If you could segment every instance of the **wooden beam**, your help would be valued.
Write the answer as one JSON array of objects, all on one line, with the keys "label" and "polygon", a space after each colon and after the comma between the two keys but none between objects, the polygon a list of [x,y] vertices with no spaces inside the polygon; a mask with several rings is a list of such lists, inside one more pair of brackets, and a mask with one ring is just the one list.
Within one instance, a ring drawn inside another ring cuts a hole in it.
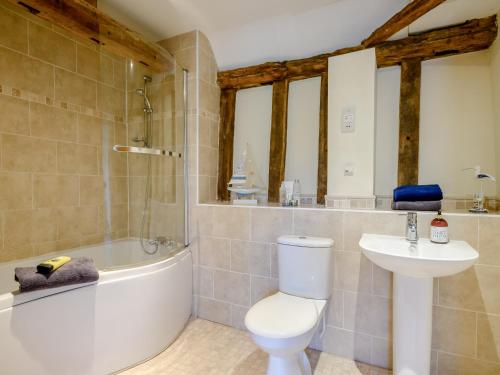
[{"label": "wooden beam", "polygon": [[271,136],[270,141],[269,175],[268,186],[268,202],[279,202],[279,191],[281,183],[285,177],[286,148],[287,138],[287,113],[288,101],[289,81],[286,79],[273,83],[272,110]]},{"label": "wooden beam", "polygon": [[172,69],[171,60],[159,46],[153,43],[146,42],[139,34],[134,32],[107,15],[85,0],[23,0],[21,5],[17,0],[7,0],[10,2],[26,10],[28,8],[33,13],[40,17],[85,39],[90,40],[100,45],[105,49],[120,56],[131,58],[159,72],[163,72]]},{"label": "wooden beam", "polygon": [[[404,59],[418,58],[422,60],[426,60],[458,54],[477,51],[489,48],[497,36],[498,31],[496,15],[490,17],[468,21],[463,24],[439,29],[423,33],[399,40],[386,42],[376,45],[377,63],[379,67],[384,67],[401,64]],[[308,78],[319,76],[327,71],[329,57],[335,56],[362,50],[364,46],[357,46],[303,59],[280,62],[273,62],[247,67],[224,71],[218,73],[218,82],[221,89],[230,88],[242,89],[271,84],[276,81],[287,79],[291,80]]]},{"label": "wooden beam", "polygon": [[218,178],[217,194],[217,198],[222,201],[228,201],[230,198],[230,194],[227,188],[233,172],[233,154],[234,132],[235,111],[236,99],[236,89],[227,89],[221,91],[220,100],[220,115],[219,138]]},{"label": "wooden beam", "polygon": [[365,48],[369,48],[387,40],[389,38],[412,23],[425,14],[444,2],[446,0],[413,0],[399,12],[389,19],[386,23],[376,30],[366,39],[361,43]]},{"label": "wooden beam", "polygon": [[399,137],[398,179],[398,186],[412,184],[418,184],[419,136],[420,100],[421,72],[421,61],[417,59],[412,60],[404,60],[401,65],[400,112]]},{"label": "wooden beam", "polygon": [[338,50],[332,53],[319,55],[308,58],[302,59],[279,62],[270,62],[258,65],[219,72],[218,75],[218,83],[221,89],[230,88],[242,89],[273,84],[274,82],[286,79],[295,80],[315,77],[319,76],[327,70],[328,62],[328,58],[334,56],[361,50],[361,46]]},{"label": "wooden beam", "polygon": [[320,104],[320,113],[319,134],[318,157],[317,191],[317,204],[325,204],[325,195],[327,194],[328,164],[328,75],[326,72],[321,75]]},{"label": "wooden beam", "polygon": [[429,31],[400,40],[385,42],[376,46],[377,62],[379,68],[401,64],[402,60],[413,59],[428,60],[442,57],[488,49],[496,39],[498,31],[496,15],[490,17],[468,21],[463,24]]}]

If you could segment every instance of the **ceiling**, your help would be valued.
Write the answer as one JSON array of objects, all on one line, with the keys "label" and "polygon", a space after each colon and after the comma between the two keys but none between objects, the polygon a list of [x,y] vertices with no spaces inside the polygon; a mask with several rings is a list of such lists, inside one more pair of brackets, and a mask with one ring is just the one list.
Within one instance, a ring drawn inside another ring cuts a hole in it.
[{"label": "ceiling", "polygon": [[[148,0],[98,0],[99,8],[133,29],[143,34],[148,40],[159,40],[196,29],[200,30],[207,35],[211,43],[220,69],[226,69],[276,60],[281,60],[305,57],[345,47],[356,45],[390,17],[410,2],[408,0]],[[446,2],[417,21],[408,29],[402,31],[397,37],[404,37],[409,32],[420,31],[441,26],[462,22],[468,19],[487,16],[499,11],[500,0],[447,0]]]}]

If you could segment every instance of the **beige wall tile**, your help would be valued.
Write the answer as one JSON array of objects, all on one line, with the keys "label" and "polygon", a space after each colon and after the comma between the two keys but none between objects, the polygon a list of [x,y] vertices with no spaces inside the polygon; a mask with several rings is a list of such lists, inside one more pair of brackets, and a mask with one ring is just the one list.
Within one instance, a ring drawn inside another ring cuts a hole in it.
[{"label": "beige wall tile", "polygon": [[344,215],[344,250],[351,251],[357,251],[360,249],[358,244],[362,234],[365,233],[371,233],[403,236],[405,229],[405,222],[406,218],[392,213],[378,213],[356,212],[346,212]]},{"label": "beige wall tile", "polygon": [[497,290],[498,281],[500,278],[500,267],[477,265],[476,266],[458,274],[448,277],[439,279],[439,302],[441,305],[478,311],[500,314],[500,296]]},{"label": "beige wall tile", "polygon": [[393,349],[391,340],[382,339],[375,336],[372,340],[371,364],[377,366],[384,368],[392,368],[393,358]]},{"label": "beige wall tile", "polygon": [[480,256],[478,263],[483,264],[495,265],[500,266],[500,239],[498,235],[500,232],[500,217],[495,217],[484,217],[479,219],[478,231],[479,235],[478,248]]},{"label": "beige wall tile", "polygon": [[480,359],[500,363],[500,316],[482,314],[478,314],[477,338],[478,342],[477,357]]},{"label": "beige wall tile", "polygon": [[500,373],[500,364],[490,363],[469,358],[462,357],[440,352],[438,355],[438,374],[449,375],[496,375]]},{"label": "beige wall tile", "polygon": [[29,53],[30,55],[69,70],[74,71],[76,70],[76,44],[74,40],[68,38],[45,27],[30,22],[29,27]]},{"label": "beige wall tile", "polygon": [[343,328],[344,324],[344,292],[339,290],[333,290],[332,295],[329,301],[326,314],[327,318],[327,325],[336,327]]},{"label": "beige wall tile", "polygon": [[104,84],[97,84],[97,106],[98,110],[108,113],[124,117],[125,105],[125,92],[121,90],[115,88]]},{"label": "beige wall tile", "polygon": [[52,209],[41,209],[33,210],[16,210],[8,211],[5,215],[5,224],[4,247],[8,249],[23,249],[29,247],[34,243],[49,241],[55,241],[57,238],[57,211]]},{"label": "beige wall tile", "polygon": [[310,210],[304,210],[293,210],[294,220],[294,234],[298,235],[330,238],[334,240],[334,249],[342,249],[343,243],[343,231],[342,224],[343,214],[342,212]]},{"label": "beige wall tile", "polygon": [[28,49],[28,25],[27,21],[18,15],[3,8],[0,8],[0,44],[13,49],[26,53]]},{"label": "beige wall tile", "polygon": [[327,327],[325,334],[319,343],[323,351],[335,354],[345,358],[353,359],[370,364],[371,356],[371,342],[372,338],[370,336],[338,328],[331,327]]},{"label": "beige wall tile", "polygon": [[387,298],[375,296],[365,293],[356,293],[344,292],[344,328],[354,331],[368,334],[384,338],[390,338],[392,335],[392,300]]},{"label": "beige wall tile", "polygon": [[250,279],[249,275],[219,270],[214,270],[214,295],[216,299],[244,306],[250,306]]},{"label": "beige wall tile", "polygon": [[382,268],[377,266],[378,265],[373,264],[373,291],[372,289],[373,294],[377,295],[392,298],[393,282],[393,273]]},{"label": "beige wall tile", "polygon": [[55,71],[55,98],[60,101],[79,105],[89,108],[96,108],[97,87],[95,82],[82,76],[56,68]]},{"label": "beige wall tile", "polygon": [[85,207],[67,207],[58,209],[57,219],[58,227],[58,240],[62,240],[78,238],[88,235],[93,235],[97,233],[98,215],[98,206],[87,206]]},{"label": "beige wall tile", "polygon": [[[101,54],[95,50],[77,43],[77,49],[76,53],[77,59],[77,72],[91,78],[105,83],[110,85],[114,85],[114,63],[112,59]],[[124,71],[122,71],[123,75]]]},{"label": "beige wall tile", "polygon": [[[468,216],[444,215],[445,219],[448,221],[450,238],[454,240],[462,240],[468,242],[472,247],[477,248],[478,240],[478,217]],[[419,236],[423,238],[430,238],[430,224],[436,215],[433,213],[419,213],[418,218],[418,222]]]},{"label": "beige wall tile", "polygon": [[9,171],[31,172],[48,173],[56,171],[56,159],[57,151],[56,142],[37,139],[29,137],[13,135],[7,135],[5,134],[1,136],[1,146],[2,168]]},{"label": "beige wall tile", "polygon": [[24,135],[29,135],[29,105],[28,101],[3,95],[0,95],[0,132],[12,133]]},{"label": "beige wall tile", "polygon": [[78,195],[79,189],[77,176],[59,175],[35,175],[33,183],[34,195],[34,204],[36,208],[51,207],[55,207],[74,206],[78,205]]},{"label": "beige wall tile", "polygon": [[127,204],[128,200],[128,181],[127,177],[112,177],[109,182],[111,201],[112,204]]},{"label": "beige wall tile", "polygon": [[270,248],[269,244],[235,240],[231,240],[231,270],[233,271],[268,277],[270,276],[270,266],[271,268],[270,259]]},{"label": "beige wall tile", "polygon": [[228,303],[218,301],[201,297],[198,300],[198,315],[200,318],[227,325],[231,325],[231,305]]},{"label": "beige wall tile", "polygon": [[2,47],[0,47],[0,56],[3,56],[0,60],[0,81],[2,85],[6,85],[18,89],[30,92],[52,98],[54,97],[54,68],[50,65],[21,54],[15,52]]},{"label": "beige wall tile", "polygon": [[98,175],[98,156],[97,147],[93,146],[82,145],[71,143],[67,143],[59,142],[57,145],[57,169],[59,173],[79,174],[88,175]]},{"label": "beige wall tile", "polygon": [[199,278],[198,294],[204,297],[213,298],[214,296],[214,270],[202,267],[197,267]]},{"label": "beige wall tile", "polygon": [[213,212],[214,218],[212,230],[214,236],[234,239],[247,240],[250,238],[250,210],[246,208],[228,207],[219,207],[213,207]]},{"label": "beige wall tile", "polygon": [[63,109],[36,103],[30,103],[30,125],[31,135],[37,137],[68,141],[77,141],[77,117],[76,113]]},{"label": "beige wall tile", "polygon": [[279,288],[277,279],[255,276],[251,276],[251,305],[253,305],[262,299],[272,295],[278,292]]},{"label": "beige wall tile", "polygon": [[451,309],[447,308],[434,306],[433,313],[433,324],[432,349],[441,350],[449,353],[469,356],[475,356],[476,344],[476,313],[468,311]]},{"label": "beige wall tile", "polygon": [[98,118],[80,114],[78,116],[78,143],[86,144],[99,145],[103,144],[103,139],[107,139],[113,142],[114,133],[112,123]]},{"label": "beige wall tile", "polygon": [[220,239],[208,237],[201,237],[199,243],[200,241],[199,254],[200,258],[199,261],[201,265],[209,267],[213,267],[223,269],[229,269],[230,261],[230,257],[229,240],[224,239]]},{"label": "beige wall tile", "polygon": [[79,180],[80,198],[80,205],[98,205],[102,203],[104,198],[104,182],[102,176],[80,176]]},{"label": "beige wall tile", "polygon": [[292,234],[292,210],[288,209],[251,209],[251,239],[254,241],[276,243],[278,237],[282,235]]},{"label": "beige wall tile", "polygon": [[334,261],[334,288],[354,292],[365,292],[370,293],[372,289],[372,264],[365,256],[360,253],[348,252],[335,252]]},{"label": "beige wall tile", "polygon": [[246,307],[239,306],[235,305],[231,305],[231,326],[238,329],[242,330],[246,330],[246,327],[244,322],[245,318],[246,315],[249,309]]},{"label": "beige wall tile", "polygon": [[22,173],[9,173],[7,174],[0,174],[0,209],[13,209],[32,208],[32,199],[33,195],[32,182],[32,178],[30,174]]}]

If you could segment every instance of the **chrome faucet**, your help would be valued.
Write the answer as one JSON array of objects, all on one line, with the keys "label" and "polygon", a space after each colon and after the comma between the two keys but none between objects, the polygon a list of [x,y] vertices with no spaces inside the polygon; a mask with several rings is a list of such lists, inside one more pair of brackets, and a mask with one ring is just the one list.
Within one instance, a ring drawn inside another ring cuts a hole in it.
[{"label": "chrome faucet", "polygon": [[418,241],[417,219],[417,213],[415,212],[408,212],[407,215],[406,237],[406,240],[412,243],[412,244],[416,244]]}]

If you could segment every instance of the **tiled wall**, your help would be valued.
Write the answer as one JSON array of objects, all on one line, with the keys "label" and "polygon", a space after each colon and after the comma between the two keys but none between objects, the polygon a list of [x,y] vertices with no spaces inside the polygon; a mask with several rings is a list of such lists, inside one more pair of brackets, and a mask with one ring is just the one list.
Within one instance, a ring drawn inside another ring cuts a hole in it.
[{"label": "tiled wall", "polygon": [[[124,59],[99,51],[95,45],[71,36],[57,27],[19,10],[3,0],[0,4],[0,218],[1,225],[0,261],[15,259],[126,236],[128,232],[127,202],[128,194],[126,157],[110,152],[110,144],[126,142],[126,129],[124,123],[126,67]],[[106,193],[111,197],[110,206],[103,204]],[[103,174],[110,176],[104,181]]]},{"label": "tiled wall", "polygon": [[[218,205],[198,207],[197,228],[200,238],[195,267],[197,278],[195,285],[200,317],[244,329],[243,319],[248,308],[262,298],[275,292],[278,284],[276,238],[284,233],[328,237],[334,239],[334,290],[327,315],[327,332],[322,338],[315,338],[313,346],[328,352],[384,367],[391,367],[392,307],[392,274],[374,265],[361,253],[358,243],[362,232],[399,235],[404,235],[405,217],[391,212],[347,211],[320,209],[247,208]],[[492,216],[448,215],[452,239],[466,240],[480,252],[480,259],[474,267],[458,275],[437,280],[434,284],[434,325],[432,345],[432,374],[500,374],[500,294],[498,290],[500,275],[500,217]],[[422,237],[428,237],[428,230],[433,214],[419,214],[419,230]]]}]

